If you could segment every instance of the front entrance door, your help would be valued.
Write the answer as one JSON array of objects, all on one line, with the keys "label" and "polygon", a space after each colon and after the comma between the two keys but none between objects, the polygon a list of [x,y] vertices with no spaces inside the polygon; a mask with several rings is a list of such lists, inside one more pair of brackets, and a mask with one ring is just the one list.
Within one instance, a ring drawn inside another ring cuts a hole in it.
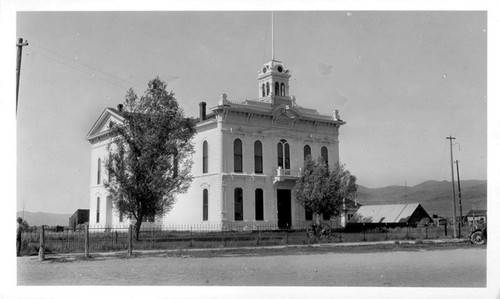
[{"label": "front entrance door", "polygon": [[285,228],[290,228],[292,223],[291,202],[291,189],[277,189],[277,199],[278,221],[278,227],[282,229]]}]

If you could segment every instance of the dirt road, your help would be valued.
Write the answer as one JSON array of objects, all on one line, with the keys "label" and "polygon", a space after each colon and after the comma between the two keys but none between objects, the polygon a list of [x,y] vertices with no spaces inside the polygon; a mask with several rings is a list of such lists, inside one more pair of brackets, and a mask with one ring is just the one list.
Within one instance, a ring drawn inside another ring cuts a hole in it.
[{"label": "dirt road", "polygon": [[434,250],[363,252],[354,253],[342,252],[306,253],[298,251],[285,255],[274,254],[270,255],[250,253],[220,253],[212,257],[205,255],[198,256],[180,255],[175,256],[169,255],[142,256],[134,258],[104,257],[96,257],[90,260],[74,260],[68,259],[39,262],[36,257],[18,258],[18,285],[185,285],[292,286],[396,286],[419,287],[486,287],[486,248],[461,248]]}]

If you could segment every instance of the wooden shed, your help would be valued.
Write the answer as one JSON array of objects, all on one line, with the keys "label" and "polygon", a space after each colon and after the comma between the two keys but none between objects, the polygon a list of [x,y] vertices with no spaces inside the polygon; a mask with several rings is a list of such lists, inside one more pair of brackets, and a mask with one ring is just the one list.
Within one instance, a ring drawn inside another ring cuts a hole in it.
[{"label": "wooden shed", "polygon": [[415,226],[423,220],[421,219],[428,218],[428,222],[432,222],[432,218],[422,206],[418,203],[412,203],[408,204],[377,205],[366,205],[359,208],[354,216],[349,221],[348,226],[356,226],[363,225],[371,227],[382,226],[396,227],[397,226]]}]

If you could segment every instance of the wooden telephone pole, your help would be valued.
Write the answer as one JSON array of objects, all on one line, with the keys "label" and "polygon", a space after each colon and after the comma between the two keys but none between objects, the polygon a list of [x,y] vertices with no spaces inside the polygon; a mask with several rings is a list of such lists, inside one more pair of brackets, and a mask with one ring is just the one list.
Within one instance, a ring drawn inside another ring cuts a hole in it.
[{"label": "wooden telephone pole", "polygon": [[458,191],[459,203],[459,212],[460,216],[459,229],[459,237],[461,237],[461,229],[463,221],[462,209],[461,194],[460,180],[459,171],[459,162],[460,161],[456,160],[457,174]]},{"label": "wooden telephone pole", "polygon": [[27,46],[29,42],[25,41],[23,43],[23,38],[19,38],[18,41],[17,45],[16,45],[18,49],[17,52],[17,57],[16,76],[16,115],[17,113],[18,101],[19,85],[21,68],[22,48],[23,46]]},{"label": "wooden telephone pole", "polygon": [[450,140],[450,146],[451,162],[451,166],[452,194],[452,198],[453,218],[453,222],[452,220],[453,226],[453,237],[457,239],[456,220],[456,216],[455,197],[455,193],[454,174],[454,169],[453,165],[454,163],[453,158],[452,141],[457,138],[451,136],[445,138]]}]

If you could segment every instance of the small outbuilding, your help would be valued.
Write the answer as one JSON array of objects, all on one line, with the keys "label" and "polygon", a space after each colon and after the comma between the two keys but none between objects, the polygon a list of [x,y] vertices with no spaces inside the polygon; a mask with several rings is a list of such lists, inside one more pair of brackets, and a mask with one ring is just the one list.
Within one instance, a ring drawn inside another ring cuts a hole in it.
[{"label": "small outbuilding", "polygon": [[393,227],[410,225],[411,226],[415,226],[422,222],[426,222],[428,223],[432,222],[432,218],[422,206],[418,203],[412,203],[408,204],[377,205],[366,205],[359,208],[353,217],[349,220],[348,225],[352,228],[364,225],[370,227],[386,226]]},{"label": "small outbuilding", "polygon": [[467,222],[469,225],[473,225],[479,223],[485,223],[487,218],[487,211],[482,209],[480,211],[479,209],[477,210],[471,209],[466,215]]},{"label": "small outbuilding", "polygon": [[77,209],[73,215],[69,218],[69,227],[73,229],[74,230],[76,230],[76,226],[80,224],[85,224],[83,223],[89,222],[89,209]]}]

